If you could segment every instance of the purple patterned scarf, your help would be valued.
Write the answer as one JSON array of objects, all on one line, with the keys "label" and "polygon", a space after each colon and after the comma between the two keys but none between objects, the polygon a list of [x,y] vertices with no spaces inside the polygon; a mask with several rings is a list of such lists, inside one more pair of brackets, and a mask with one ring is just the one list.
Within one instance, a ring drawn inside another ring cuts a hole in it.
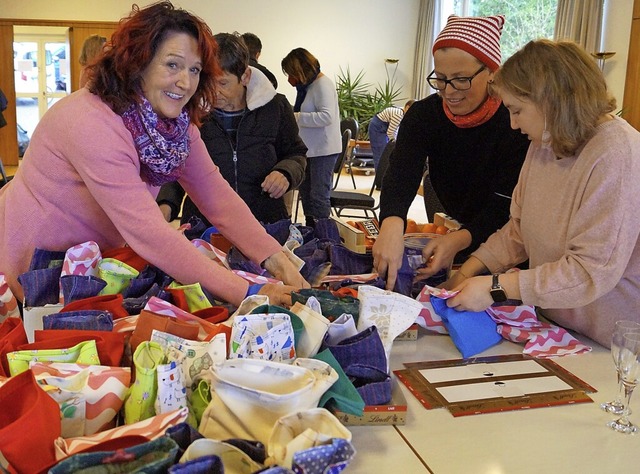
[{"label": "purple patterned scarf", "polygon": [[184,169],[185,162],[190,152],[190,144],[187,131],[190,123],[188,113],[184,109],[176,119],[161,119],[153,110],[148,100],[141,95],[142,102],[138,104],[134,103],[122,114],[122,121],[131,134],[141,163],[141,174],[144,180],[154,186],[160,186],[166,183],[176,181],[181,175]]}]

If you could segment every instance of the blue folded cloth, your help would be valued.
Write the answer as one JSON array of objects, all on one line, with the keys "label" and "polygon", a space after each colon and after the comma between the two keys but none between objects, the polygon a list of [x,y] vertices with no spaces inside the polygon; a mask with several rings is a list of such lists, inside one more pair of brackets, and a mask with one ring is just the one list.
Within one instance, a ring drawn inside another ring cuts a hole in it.
[{"label": "blue folded cloth", "polygon": [[459,311],[448,307],[444,299],[433,296],[431,296],[431,302],[435,311],[442,319],[454,343],[464,358],[468,358],[477,354],[491,347],[501,341],[502,337],[497,333],[497,325],[491,318],[486,311],[479,312],[463,311]]}]

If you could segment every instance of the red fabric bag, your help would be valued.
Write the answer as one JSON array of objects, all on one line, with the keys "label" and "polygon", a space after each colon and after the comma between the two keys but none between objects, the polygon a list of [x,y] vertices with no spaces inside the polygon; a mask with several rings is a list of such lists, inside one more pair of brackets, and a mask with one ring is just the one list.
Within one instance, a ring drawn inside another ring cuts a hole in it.
[{"label": "red fabric bag", "polygon": [[34,333],[35,343],[21,345],[19,350],[44,349],[60,349],[68,347],[72,347],[81,342],[92,339],[95,340],[99,358],[102,365],[115,366],[119,366],[123,357],[125,342],[125,335],[121,333],[101,331],[67,330],[36,330]]},{"label": "red fabric bag", "polygon": [[10,317],[3,321],[0,325],[0,376],[9,377],[10,373],[9,367],[6,355],[8,352],[12,352],[18,350],[17,347],[23,344],[27,344],[28,340],[22,320],[20,318]]},{"label": "red fabric bag", "polygon": [[120,247],[118,248],[112,249],[102,252],[102,258],[112,258],[120,261],[134,268],[140,273],[149,263],[137,254],[129,247]]},{"label": "red fabric bag", "polygon": [[56,463],[55,447],[54,442],[61,434],[60,411],[58,403],[42,390],[36,381],[32,372],[28,370],[9,379],[5,384],[0,387],[0,404],[3,408],[0,412],[0,451],[14,470],[20,473],[39,473]]},{"label": "red fabric bag", "polygon": [[123,306],[124,299],[122,294],[111,294],[109,295],[102,295],[76,300],[64,306],[60,311],[60,313],[81,310],[104,310],[109,311],[112,315],[114,320],[120,318],[129,316],[129,314]]}]

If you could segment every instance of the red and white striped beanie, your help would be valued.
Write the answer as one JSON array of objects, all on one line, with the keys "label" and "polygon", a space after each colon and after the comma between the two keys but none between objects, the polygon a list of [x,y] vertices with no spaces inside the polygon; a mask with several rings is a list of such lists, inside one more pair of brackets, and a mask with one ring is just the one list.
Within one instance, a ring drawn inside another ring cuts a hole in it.
[{"label": "red and white striped beanie", "polygon": [[504,15],[499,15],[484,17],[459,17],[455,15],[450,15],[446,25],[437,37],[433,46],[433,52],[442,48],[452,47],[468,52],[487,66],[490,70],[494,71],[498,69],[501,63],[501,57],[500,38],[505,19]]}]

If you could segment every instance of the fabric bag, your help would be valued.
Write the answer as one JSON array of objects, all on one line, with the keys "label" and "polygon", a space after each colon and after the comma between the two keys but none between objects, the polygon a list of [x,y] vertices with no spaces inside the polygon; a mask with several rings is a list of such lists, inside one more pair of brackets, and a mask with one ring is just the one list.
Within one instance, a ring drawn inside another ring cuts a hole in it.
[{"label": "fabric bag", "polygon": [[88,310],[83,310],[60,312],[43,316],[43,329],[59,329],[80,330],[103,331],[113,331],[113,319],[112,315],[109,311],[101,310]]},{"label": "fabric bag", "polygon": [[[98,449],[106,443],[115,442],[120,439],[122,440],[129,439],[133,437],[144,437],[150,440],[163,436],[168,428],[183,423],[187,419],[188,413],[188,409],[184,408],[170,413],[155,416],[146,420],[128,425],[120,426],[88,436],[69,438],[58,437],[55,441],[56,459],[61,460],[71,455],[89,450],[93,450]],[[56,407],[56,417],[60,417]]]},{"label": "fabric bag", "polygon": [[0,387],[0,419],[0,452],[2,456],[12,467],[15,471],[23,473],[38,473],[55,463],[56,459],[54,448],[54,442],[61,434],[59,405],[42,390],[36,381],[32,372],[28,370],[9,379],[5,384]]},{"label": "fabric bag", "polygon": [[132,447],[114,451],[104,451],[76,454],[61,462],[49,470],[50,474],[64,474],[74,472],[89,472],[97,474],[128,473],[164,473],[174,464],[178,449],[177,443],[167,436],[162,437]]},{"label": "fabric bag", "polygon": [[212,399],[203,415],[199,430],[205,437],[216,439],[239,438],[256,440],[266,444],[274,424],[281,417],[291,412],[316,407],[324,391],[316,391],[316,383],[326,390],[324,382],[319,383],[313,371],[303,367],[277,362],[254,359],[231,359],[219,364],[215,364],[211,373]]},{"label": "fabric bag", "polygon": [[71,347],[81,342],[92,340],[96,341],[96,346],[101,364],[108,366],[120,366],[123,357],[125,342],[125,335],[117,332],[97,331],[71,330],[38,330],[34,332],[35,343],[18,346],[17,350],[52,349],[61,349],[67,347]]},{"label": "fabric bag", "polygon": [[18,350],[19,346],[28,342],[22,319],[12,317],[4,320],[0,325],[0,376],[9,377],[10,375],[10,370],[6,354]]},{"label": "fabric bag", "polygon": [[[89,435],[114,427],[113,421],[122,407],[131,382],[131,368],[63,363],[45,363],[37,362],[31,364],[31,369],[37,381],[42,385],[47,385],[59,390],[47,391],[60,405],[62,424],[62,436],[66,438]],[[66,401],[74,399],[86,406],[82,411],[84,415],[74,411],[74,407]],[[69,423],[68,420],[76,420],[78,423]],[[71,425],[66,430],[64,425]]]},{"label": "fabric bag", "polygon": [[8,353],[7,356],[11,377],[28,370],[30,362],[70,362],[91,365],[100,365],[96,344],[95,340],[87,340],[69,348],[16,351]]},{"label": "fabric bag", "polygon": [[479,312],[463,311],[458,311],[447,306],[446,300],[432,295],[431,302],[436,313],[441,316],[444,323],[454,343],[464,358],[469,358],[495,345],[501,341],[502,337],[497,330],[497,324],[489,315],[486,311]]},{"label": "fabric bag", "polygon": [[334,415],[324,408],[315,408],[307,410],[291,413],[277,420],[271,433],[267,447],[268,456],[267,465],[277,464],[288,468],[292,467],[293,456],[296,452],[305,450],[315,446],[328,444],[334,438],[341,438],[351,442],[352,434]]},{"label": "fabric bag", "polygon": [[145,341],[150,341],[153,329],[179,336],[186,339],[197,340],[200,329],[199,325],[192,322],[182,321],[175,317],[167,316],[146,310],[142,310],[137,320],[135,329],[134,329],[130,339],[131,349],[134,353],[139,344]]},{"label": "fabric bag", "polygon": [[284,313],[276,313],[272,314],[260,314],[240,315],[235,317],[232,324],[229,358],[248,358],[279,361],[293,360],[296,356],[293,329],[289,315]]}]

